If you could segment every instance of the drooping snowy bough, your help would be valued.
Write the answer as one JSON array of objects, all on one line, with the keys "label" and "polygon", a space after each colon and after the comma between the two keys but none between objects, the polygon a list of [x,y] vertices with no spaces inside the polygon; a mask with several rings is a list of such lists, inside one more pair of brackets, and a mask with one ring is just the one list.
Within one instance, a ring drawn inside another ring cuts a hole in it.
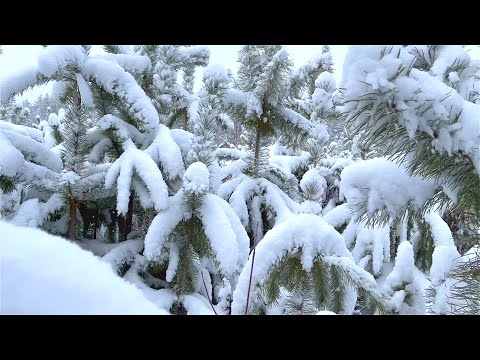
[{"label": "drooping snowy bough", "polygon": [[[375,304],[378,311],[387,312],[391,311],[390,299],[378,290],[373,276],[356,265],[340,234],[320,217],[310,214],[303,214],[292,216],[269,231],[257,246],[252,274],[251,273],[253,257],[251,256],[241,272],[233,295],[232,314],[257,313],[262,311],[262,304],[271,304],[277,300],[282,287],[295,296],[300,292],[312,298],[317,310],[329,310],[337,313],[350,314],[354,311],[358,293]],[[251,302],[247,305],[247,297]]]}]

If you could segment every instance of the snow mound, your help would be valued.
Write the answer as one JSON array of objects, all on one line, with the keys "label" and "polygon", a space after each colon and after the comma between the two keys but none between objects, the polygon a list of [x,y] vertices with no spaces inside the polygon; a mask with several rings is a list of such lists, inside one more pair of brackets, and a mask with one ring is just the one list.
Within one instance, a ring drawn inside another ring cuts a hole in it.
[{"label": "snow mound", "polygon": [[0,311],[3,314],[167,314],[145,298],[139,289],[117,276],[108,263],[103,262],[91,253],[68,241],[59,237],[49,235],[41,230],[19,227],[0,221],[2,262],[1,267],[1,296]]}]

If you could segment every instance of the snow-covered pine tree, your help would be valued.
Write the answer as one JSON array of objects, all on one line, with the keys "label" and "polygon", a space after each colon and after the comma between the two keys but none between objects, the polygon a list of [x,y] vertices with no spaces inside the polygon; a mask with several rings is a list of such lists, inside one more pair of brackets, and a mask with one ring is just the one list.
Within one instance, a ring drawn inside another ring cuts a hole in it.
[{"label": "snow-covered pine tree", "polygon": [[[207,65],[209,60],[210,54],[209,49],[201,46],[155,45],[143,45],[135,47],[136,53],[148,56],[151,61],[153,72],[145,76],[140,84],[145,91],[151,98],[154,105],[162,119],[161,122],[170,128],[180,128],[184,130],[190,130],[191,126],[190,122],[191,114],[195,114],[195,103],[196,97],[193,91],[193,76],[197,67]],[[179,75],[182,75],[183,82],[179,82]]]},{"label": "snow-covered pine tree", "polygon": [[172,288],[178,298],[177,307],[182,303],[185,308],[185,296],[200,293],[204,301],[208,301],[214,312],[220,311],[224,313],[228,312],[231,293],[221,289],[235,286],[236,278],[247,259],[249,247],[249,239],[237,216],[226,201],[211,193],[210,182],[210,174],[204,163],[196,162],[189,166],[184,176],[183,186],[174,196],[169,198],[168,209],[161,212],[154,218],[145,239],[145,258],[150,261],[149,270],[156,277],[166,281],[168,288]]},{"label": "snow-covered pine tree", "polygon": [[[48,127],[45,132],[47,136],[45,140],[50,140],[46,142],[47,148],[51,148],[63,142],[62,147],[63,156],[61,157],[65,160],[63,175],[57,179],[59,187],[49,190],[63,194],[68,208],[69,230],[69,237],[74,240],[77,236],[77,211],[78,194],[74,194],[72,190],[73,182],[80,179],[79,172],[83,171],[84,166],[83,161],[77,162],[80,153],[85,130],[85,126],[84,119],[80,118],[78,114],[82,112],[82,102],[78,88],[77,81],[76,67],[72,64],[66,65],[61,63],[60,52],[54,50],[49,53],[48,50],[39,58],[39,67],[44,72],[40,71],[36,78],[46,78],[50,77],[62,85],[62,100],[69,103],[66,118],[67,120],[62,132],[60,128],[61,124],[56,115],[50,114]],[[81,52],[77,51],[75,55],[72,51],[69,55],[80,57]],[[52,152],[52,156],[60,156]],[[65,192],[61,189],[65,186]],[[22,91],[22,88],[15,89]],[[7,90],[9,85],[7,81]],[[49,135],[53,139],[48,138]]]},{"label": "snow-covered pine tree", "polygon": [[285,191],[294,197],[298,187],[298,180],[290,173],[282,171],[281,167],[269,164],[269,150],[267,146],[282,136],[284,143],[297,144],[311,136],[318,136],[318,131],[307,119],[287,106],[291,73],[291,62],[285,49],[278,46],[249,46],[242,47],[239,54],[240,65],[235,87],[227,91],[225,102],[232,116],[241,122],[248,138],[248,155],[223,169],[223,178],[226,180],[218,190],[218,194],[229,201],[245,226],[251,239],[251,249],[255,246],[276,221],[283,217],[298,211],[299,206]]},{"label": "snow-covered pine tree", "polygon": [[84,66],[91,91],[95,117],[98,119],[93,130],[88,134],[88,142],[91,148],[88,160],[95,163],[113,162],[105,177],[105,184],[108,190],[116,183],[116,210],[109,213],[114,229],[117,219],[120,235],[120,240],[124,241],[133,229],[133,224],[135,197],[142,208],[161,210],[166,204],[169,188],[166,182],[181,178],[184,170],[180,149],[173,139],[168,128],[161,124],[158,112],[153,105],[152,100],[143,89],[144,80],[153,77],[152,62],[148,56],[132,53],[128,47],[120,46],[108,46],[104,49],[113,52],[92,57]]},{"label": "snow-covered pine tree", "polygon": [[[177,80],[179,73],[186,68],[207,65],[209,54],[208,48],[197,46],[192,47],[172,46],[146,45],[135,46],[134,51],[128,47],[122,46],[109,45],[104,47],[110,58],[115,57],[127,68],[153,104],[159,117],[160,125],[152,131],[143,130],[131,121],[126,121],[137,127],[145,139],[143,148],[146,152],[157,164],[164,175],[164,179],[171,195],[181,187],[182,175],[184,170],[183,163],[191,141],[192,135],[184,130],[191,128],[189,120],[195,98],[195,94],[186,90]],[[118,218],[125,229],[123,239],[132,227],[132,215],[134,206],[139,209],[138,216],[139,231],[144,235],[155,214],[155,210],[150,206],[145,207],[140,198],[131,195],[125,220],[121,214]],[[115,148],[122,150],[118,140],[109,135],[110,141],[117,144]],[[111,154],[114,158],[118,157],[120,152],[116,150],[117,154]],[[168,129],[174,126],[180,127],[180,129]],[[106,142],[102,142],[100,148],[106,146]],[[180,154],[183,160],[179,159]]]},{"label": "snow-covered pine tree", "polygon": [[62,169],[62,163],[60,157],[43,144],[43,134],[39,130],[20,125],[16,125],[0,120],[0,140],[2,152],[0,159],[0,189],[2,193],[2,203],[11,203],[0,206],[0,210],[7,220],[17,225],[39,227],[45,222],[52,213],[60,209],[63,205],[60,196],[56,193],[58,180]]},{"label": "snow-covered pine tree", "polygon": [[55,147],[60,145],[63,140],[62,135],[63,123],[65,114],[65,110],[62,108],[56,113],[50,113],[47,120],[40,120],[36,128],[43,132],[44,136],[45,145],[51,149]]},{"label": "snow-covered pine tree", "polygon": [[229,313],[231,297],[231,288],[235,286],[236,278],[247,258],[249,247],[249,239],[237,216],[226,201],[215,195],[212,191],[219,186],[219,168],[215,155],[216,146],[214,134],[219,125],[222,112],[222,99],[228,86],[229,79],[225,70],[217,66],[206,70],[204,76],[204,86],[200,94],[196,115],[194,119],[194,137],[192,147],[187,156],[187,161],[190,165],[184,175],[182,188],[170,199],[168,208],[157,215],[152,222],[145,239],[145,255],[149,263],[147,267],[152,275],[165,281],[168,287],[173,289],[178,299],[173,307],[177,313],[187,306],[192,294],[199,293],[208,301],[214,313]]},{"label": "snow-covered pine tree", "polygon": [[41,121],[48,120],[50,113],[58,113],[62,106],[59,100],[53,97],[48,93],[46,94],[42,94],[31,104],[30,108],[32,117],[38,118]]},{"label": "snow-covered pine tree", "polygon": [[[63,100],[76,99],[77,111],[83,106],[93,109],[96,120],[96,128],[88,132],[87,146],[91,148],[88,155],[88,160],[93,163],[104,163],[106,150],[115,150],[118,158],[109,169],[104,166],[96,167],[104,173],[89,179],[101,185],[106,171],[110,170],[106,183],[108,189],[116,181],[116,177],[122,168],[122,164],[126,162],[125,169],[127,175],[117,188],[117,197],[118,209],[121,214],[127,213],[130,196],[131,177],[135,176],[133,170],[140,174],[137,187],[151,196],[148,202],[153,203],[160,209],[161,198],[166,201],[167,193],[166,185],[162,186],[163,176],[154,161],[134,144],[135,140],[142,147],[145,135],[158,131],[159,121],[158,115],[150,100],[145,94],[131,74],[125,71],[125,67],[134,73],[139,67],[142,71],[150,66],[149,58],[139,56],[124,56],[113,54],[92,56],[88,53],[89,47],[75,46],[53,46],[45,48],[39,58],[37,67],[19,74],[15,74],[2,84],[2,97],[7,98],[12,94],[23,90],[28,86],[52,80],[56,81],[57,92],[61,92]],[[166,136],[174,148],[169,157],[173,158],[181,153],[167,131]],[[183,171],[183,162],[178,163],[175,158],[174,172]],[[120,140],[115,142],[110,140],[108,136]],[[167,163],[164,167],[167,171],[171,170]],[[124,231],[122,237],[125,238],[128,231]],[[72,230],[75,221],[70,221]],[[124,149],[129,149],[126,155]],[[81,146],[77,140],[76,145]],[[74,214],[73,209],[70,214]]]},{"label": "snow-covered pine tree", "polygon": [[[298,181],[293,174],[282,166],[269,161],[268,144],[274,142],[282,135],[282,141],[288,146],[297,146],[308,138],[324,138],[326,127],[316,125],[289,107],[289,99],[291,76],[291,64],[284,49],[273,46],[244,46],[239,55],[240,66],[236,87],[227,91],[226,102],[235,117],[241,120],[249,135],[249,154],[224,167],[224,181],[217,193],[228,200],[249,233],[252,252],[248,262],[241,272],[238,284],[233,293],[232,313],[262,313],[270,311],[272,305],[282,295],[286,302],[287,313],[313,313],[323,308],[351,314],[357,301],[357,291],[377,305],[379,311],[390,312],[392,308],[388,298],[379,292],[372,276],[349,260],[329,262],[321,257],[322,252],[337,257],[352,257],[347,249],[324,249],[320,237],[329,234],[338,240],[342,237],[318,216],[308,214],[296,215],[302,210],[298,203],[299,197],[289,191],[289,186],[298,192]],[[314,227],[314,233],[307,235],[304,229]],[[281,251],[274,251],[276,243],[282,243]],[[288,245],[281,240],[284,232],[289,233],[285,237]],[[312,258],[316,258],[314,269],[309,262]],[[316,292],[311,289],[314,284],[320,284]],[[332,278],[338,283],[331,283],[325,278]],[[288,160],[283,159],[286,167],[290,167]],[[257,246],[260,258],[256,258]],[[301,257],[311,259],[304,262]]]},{"label": "snow-covered pine tree", "polygon": [[31,112],[29,108],[22,105],[17,99],[12,98],[8,102],[0,104],[0,121],[7,121],[17,125],[22,125],[29,126],[31,122],[30,117]]},{"label": "snow-covered pine tree", "polygon": [[[480,224],[480,211],[479,128],[478,61],[473,61],[461,46],[378,46],[374,47],[351,47],[345,61],[343,91],[344,112],[353,134],[358,134],[366,145],[403,164],[418,188],[426,188],[426,193],[412,194],[391,199],[396,203],[394,207],[384,207],[386,203],[375,200],[370,193],[375,188],[363,187],[367,182],[363,180],[352,181],[357,189],[352,193],[357,200],[356,211],[360,214],[367,214],[375,223],[390,218],[395,220],[402,219],[414,245],[417,265],[426,270],[430,269],[433,303],[431,309],[434,313],[446,313],[451,311],[446,300],[449,292],[448,273],[456,263],[455,259],[458,255],[451,235],[452,219],[467,215],[468,226],[478,231]],[[470,232],[473,240],[469,246],[462,245],[464,251],[479,243],[474,231]],[[398,192],[405,192],[410,180],[398,183]],[[387,188],[377,190],[383,198],[387,192],[395,193],[390,184]],[[474,276],[464,278],[468,282],[477,281]],[[379,172],[370,172],[369,176],[380,176]],[[465,292],[465,296],[471,300],[472,293]],[[441,218],[448,220],[450,216],[450,225]],[[442,267],[440,273],[433,274]]]}]

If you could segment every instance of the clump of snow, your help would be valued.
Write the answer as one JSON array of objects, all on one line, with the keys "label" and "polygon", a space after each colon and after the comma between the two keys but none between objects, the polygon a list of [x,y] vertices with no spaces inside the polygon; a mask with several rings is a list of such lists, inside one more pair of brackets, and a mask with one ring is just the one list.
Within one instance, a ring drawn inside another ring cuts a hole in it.
[{"label": "clump of snow", "polygon": [[179,50],[180,55],[182,58],[182,62],[189,64],[200,66],[204,66],[207,65],[210,57],[210,48],[203,46],[190,46],[188,47],[181,47]]},{"label": "clump of snow", "polygon": [[427,199],[432,196],[436,187],[433,181],[423,179],[416,177],[412,177],[407,174],[403,167],[383,158],[375,158],[368,160],[358,161],[346,167],[341,174],[340,193],[344,195],[350,207],[354,213],[354,217],[358,218],[364,214],[372,215],[378,211],[385,211],[390,217],[394,218],[400,214],[406,207],[409,203],[417,209],[421,209]]},{"label": "clump of snow", "polygon": [[109,263],[112,267],[114,271],[117,271],[123,264],[128,263],[133,263],[135,258],[135,254],[138,254],[143,248],[143,240],[127,240],[115,245],[117,245],[102,257],[102,261]]},{"label": "clump of snow", "polygon": [[73,171],[67,171],[62,174],[59,179],[59,184],[61,185],[68,184],[72,185],[79,181],[80,180],[80,176],[76,173]]},{"label": "clump of snow", "polygon": [[189,132],[182,129],[170,129],[170,133],[173,139],[180,149],[182,157],[186,157],[186,156],[190,150],[192,145],[193,136],[194,135]]},{"label": "clump of snow", "polygon": [[335,227],[337,227],[344,224],[349,222],[352,217],[352,212],[348,205],[349,204],[342,204],[340,205],[335,207],[324,215],[323,218],[327,223]]},{"label": "clump of snow", "polygon": [[414,263],[414,255],[412,245],[407,241],[403,241],[398,248],[394,268],[387,277],[383,285],[383,289],[388,295],[392,296],[392,302],[397,312],[402,315],[409,314],[425,314],[424,292],[421,283],[417,280],[416,273],[416,269]]},{"label": "clump of snow", "polygon": [[97,59],[101,59],[110,61],[115,63],[119,65],[127,71],[133,74],[140,74],[151,69],[151,62],[148,56],[133,54],[115,54],[107,53],[105,54],[97,55],[91,58]]},{"label": "clump of snow", "polygon": [[334,312],[325,310],[324,310],[320,311],[319,311],[314,315],[339,315]]},{"label": "clump of snow", "polygon": [[53,83],[52,87],[51,94],[52,99],[59,100],[65,93],[66,88],[67,86],[67,82],[65,81],[59,80],[61,81],[52,81]]},{"label": "clump of snow", "polygon": [[167,186],[157,165],[145,152],[136,148],[131,139],[124,142],[124,151],[120,157],[113,163],[106,174],[105,183],[105,188],[110,189],[116,181],[117,183],[117,210],[123,214],[127,213],[129,200],[131,191],[132,178],[135,172],[145,184],[148,190],[157,211],[165,208],[168,196],[168,191]]},{"label": "clump of snow", "polygon": [[61,209],[64,205],[64,203],[61,197],[57,192],[49,198],[47,202],[40,202],[38,198],[35,198],[24,201],[13,215],[10,221],[14,225],[30,227],[37,227],[41,226],[47,218],[49,214]]},{"label": "clump of snow", "polygon": [[185,213],[184,200],[184,196],[182,191],[178,191],[176,195],[168,198],[167,203],[167,208],[156,215],[151,224],[145,237],[145,245],[144,254],[147,259],[152,260],[159,258],[162,253],[162,249],[168,236],[183,218]]},{"label": "clump of snow", "polygon": [[7,78],[4,76],[0,81],[0,101],[6,102],[13,94],[18,93],[37,83],[37,77],[38,70],[37,66],[30,66],[32,67],[25,68],[12,73],[9,73]]},{"label": "clump of snow", "polygon": [[336,89],[336,81],[334,76],[332,72],[324,71],[319,75],[315,81],[315,84],[316,88],[319,88],[331,93]]},{"label": "clump of snow", "polygon": [[173,279],[176,273],[178,267],[179,261],[179,251],[178,246],[176,243],[172,242],[170,243],[169,256],[168,267],[166,271],[166,276],[165,278],[167,282],[171,282]]},{"label": "clump of snow", "polygon": [[433,212],[426,215],[425,218],[430,227],[435,246],[432,258],[432,265],[430,271],[430,277],[433,286],[438,285],[444,281],[448,272],[449,272],[454,265],[456,259],[461,258],[454,243],[453,237],[448,225],[441,217],[438,213]]},{"label": "clump of snow", "polygon": [[2,248],[1,296],[0,309],[2,314],[168,314],[147,300],[139,290],[116,275],[108,264],[101,261],[91,253],[64,239],[50,235],[40,230],[19,227],[0,221],[1,242]]},{"label": "clump of snow", "polygon": [[315,201],[309,200],[307,200],[301,203],[299,212],[302,213],[306,213],[310,214],[321,215],[322,211],[322,205]]},{"label": "clump of snow", "polygon": [[300,155],[293,156],[291,155],[285,155],[275,154],[276,151],[278,151],[278,147],[273,144],[270,149],[270,156],[269,160],[271,164],[275,164],[284,169],[290,173],[292,173],[298,168],[302,166],[308,166],[308,163],[311,156],[308,152],[302,151]]},{"label": "clump of snow", "polygon": [[27,161],[31,161],[37,164],[44,166],[53,171],[60,172],[63,167],[61,159],[43,144],[29,137],[13,131],[7,130],[2,130],[3,135],[10,141],[10,143],[22,153]]},{"label": "clump of snow", "polygon": [[184,184],[183,187],[188,193],[200,194],[206,192],[210,187],[210,173],[206,165],[201,162],[195,162],[188,167],[183,177]]},{"label": "clump of snow", "polygon": [[327,125],[319,123],[321,124],[316,124],[312,126],[311,135],[312,138],[327,142],[330,138],[330,133],[329,135]]},{"label": "clump of snow", "polygon": [[0,147],[2,154],[0,157],[0,174],[10,177],[15,176],[20,170],[23,167],[25,159],[21,152],[14,147],[7,138],[0,129]]},{"label": "clump of snow", "polygon": [[131,139],[137,143],[141,145],[144,137],[142,133],[140,133],[136,127],[117,117],[111,114],[107,114],[100,119],[97,123],[98,128],[103,130],[112,129],[114,130],[116,135],[122,140],[126,140]]},{"label": "clump of snow", "polygon": [[213,315],[215,314],[209,302],[205,297],[198,294],[190,294],[188,295],[184,295],[180,297],[183,305],[187,311],[187,315]]},{"label": "clump of snow", "polygon": [[204,72],[203,77],[205,83],[205,87],[208,88],[213,84],[229,84],[230,80],[229,74],[227,69],[221,65],[217,64],[212,64],[207,66]]},{"label": "clump of snow", "polygon": [[381,273],[383,267],[383,263],[390,261],[390,223],[384,226],[368,227],[366,223],[362,221],[356,228],[356,239],[355,246],[352,251],[352,254],[357,264],[361,265],[362,268],[367,268],[367,264],[371,265],[371,270],[374,275],[379,276]]},{"label": "clump of snow", "polygon": [[47,77],[53,76],[56,72],[61,70],[70,65],[81,65],[85,61],[87,56],[82,46],[78,45],[58,45],[54,46],[49,46],[44,49],[42,54],[38,57],[38,70]]},{"label": "clump of snow", "polygon": [[41,130],[26,126],[13,124],[6,121],[0,121],[0,130],[9,130],[31,138],[36,141],[41,142],[43,141],[43,134]]},{"label": "clump of snow", "polygon": [[290,109],[285,108],[280,111],[279,115],[283,118],[283,120],[302,130],[306,133],[310,135],[316,136],[320,134],[323,136],[324,133],[312,132],[312,126],[311,122],[300,114]]},{"label": "clump of snow", "polygon": [[87,160],[93,163],[99,163],[104,158],[105,154],[109,148],[111,148],[113,145],[112,141],[108,138],[103,138],[95,145],[93,147],[87,157]]},{"label": "clump of snow", "polygon": [[327,189],[327,182],[317,169],[309,169],[303,176],[300,182],[300,187],[304,193],[308,195],[311,200],[319,201],[322,200]]},{"label": "clump of snow", "polygon": [[431,73],[442,81],[443,81],[446,74],[446,70],[450,67],[456,64],[463,62],[469,63],[471,59],[470,57],[463,47],[459,45],[452,45],[448,46],[441,46],[436,55],[435,61],[430,69]]},{"label": "clump of snow", "polygon": [[95,106],[93,98],[93,94],[91,89],[89,85],[86,81],[82,74],[78,73],[76,73],[76,78],[81,97],[81,99],[84,105],[90,108],[92,108]]},{"label": "clump of snow", "polygon": [[247,105],[249,94],[237,89],[236,89],[231,88],[226,91],[226,94],[224,100],[226,104],[226,105],[233,106],[239,106],[246,107]]},{"label": "clump of snow", "polygon": [[[154,138],[152,142],[145,151],[155,162],[161,164],[163,170],[168,178],[173,179],[182,176],[184,169],[184,163],[183,163],[181,150],[174,139],[173,134],[165,125],[159,124],[154,133]],[[177,132],[176,134],[181,136],[186,134],[181,135]],[[185,138],[181,139],[185,141]]]},{"label": "clump of snow", "polygon": [[[233,212],[229,213],[225,211],[229,206],[226,201],[213,194],[208,194],[204,197],[200,211],[200,215],[204,228],[205,233],[208,238],[216,259],[218,262],[221,273],[229,278],[235,271],[239,270],[240,266],[245,262],[248,251],[247,238],[245,230],[241,231],[242,228],[238,219]],[[242,250],[243,259],[240,259],[239,249]]]},{"label": "clump of snow", "polygon": [[60,124],[60,120],[56,113],[51,113],[48,118],[48,125],[53,127],[54,126],[59,126]]}]

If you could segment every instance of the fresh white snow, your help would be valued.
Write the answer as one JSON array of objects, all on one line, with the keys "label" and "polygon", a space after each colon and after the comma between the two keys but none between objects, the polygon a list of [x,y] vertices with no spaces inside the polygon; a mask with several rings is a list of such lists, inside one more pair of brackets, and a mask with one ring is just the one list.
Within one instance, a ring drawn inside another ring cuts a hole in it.
[{"label": "fresh white snow", "polygon": [[116,275],[107,263],[103,262],[89,252],[82,250],[79,246],[64,239],[50,235],[37,229],[19,227],[0,221],[2,261],[1,266],[1,314],[8,314],[147,314],[158,315],[167,313],[148,301],[134,285],[128,283]]}]

